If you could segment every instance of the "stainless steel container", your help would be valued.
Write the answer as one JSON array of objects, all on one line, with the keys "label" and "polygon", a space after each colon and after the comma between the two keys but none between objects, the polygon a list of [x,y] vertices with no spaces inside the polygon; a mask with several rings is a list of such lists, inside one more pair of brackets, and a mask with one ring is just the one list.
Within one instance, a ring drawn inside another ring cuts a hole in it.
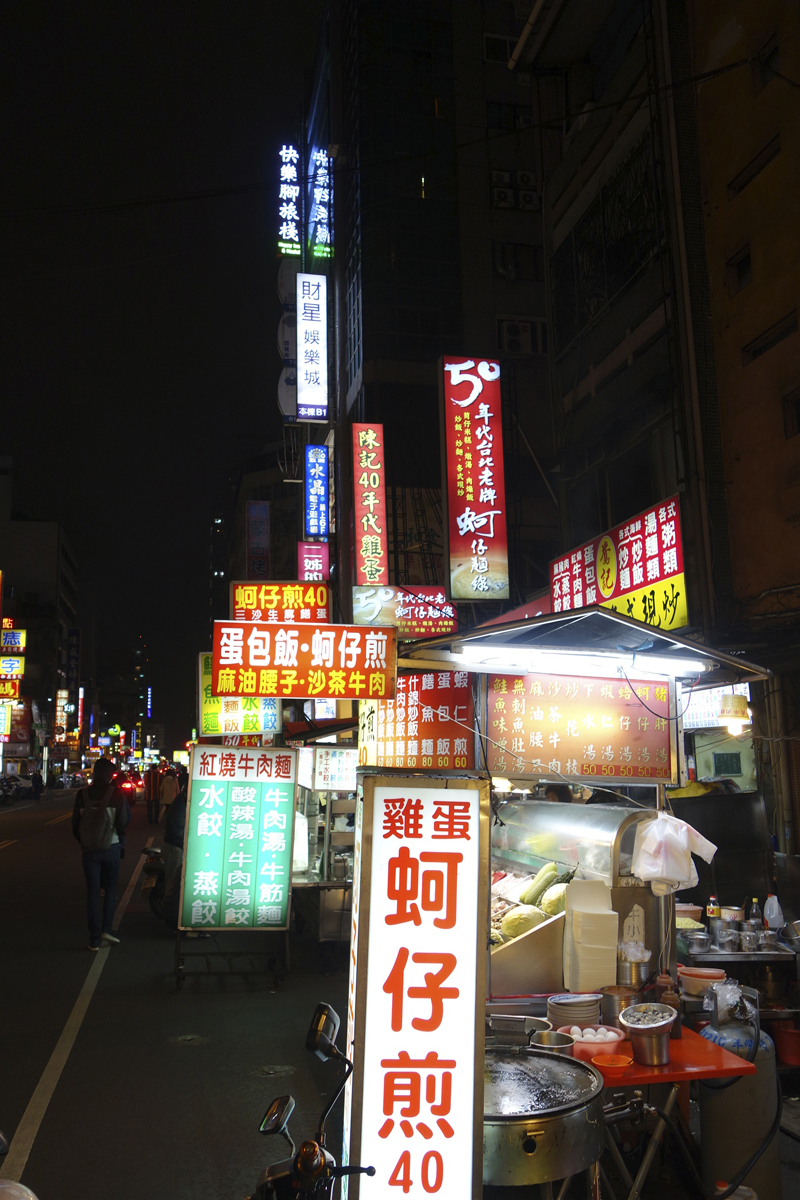
[{"label": "stainless steel container", "polygon": [[[677,1017],[676,1011],[668,1005],[662,1004],[632,1005],[620,1014],[620,1025],[630,1036],[633,1058],[638,1064],[652,1066],[665,1065],[670,1062],[670,1035],[672,1026]],[[659,1019],[647,1025],[632,1023],[626,1018],[642,1009],[659,1010]]]},{"label": "stainless steel container", "polygon": [[633,962],[618,960],[617,965],[617,985],[633,987],[638,991],[646,981],[651,973],[651,967],[649,962]]},{"label": "stainless steel container", "polygon": [[764,929],[759,932],[758,937],[758,945],[759,949],[770,950],[778,949],[778,931],[774,930]]},{"label": "stainless steel container", "polygon": [[591,1064],[550,1052],[505,1045],[486,1046],[485,1059],[483,1180],[487,1188],[532,1186],[566,1178],[587,1169],[598,1160],[604,1149],[603,1078]]},{"label": "stainless steel container", "polygon": [[552,1052],[557,1052],[572,1057],[575,1043],[575,1038],[571,1035],[551,1030],[549,1031],[537,1031],[532,1034],[530,1040],[531,1047]]},{"label": "stainless steel container", "polygon": [[619,1013],[625,1008],[635,1003],[638,996],[638,991],[635,987],[618,985],[601,988],[600,992],[602,996],[601,1006],[602,1024],[619,1028]]},{"label": "stainless steel container", "polygon": [[748,919],[740,922],[740,928],[742,931],[759,933],[764,930],[764,923],[760,920],[752,920]]},{"label": "stainless steel container", "polygon": [[723,951],[734,952],[738,950],[740,935],[740,931],[733,929],[726,929],[724,930],[719,930],[717,936],[717,944],[719,949]]},{"label": "stainless steel container", "polygon": [[719,946],[718,936],[721,930],[727,930],[738,931],[738,921],[712,917],[710,920],[710,930],[714,944]]},{"label": "stainless steel container", "polygon": [[684,939],[690,952],[695,953],[704,953],[710,948],[712,941],[712,935],[709,933],[702,933],[698,931],[683,931]]},{"label": "stainless steel container", "polygon": [[781,939],[795,951],[800,951],[800,920],[784,924],[780,931]]},{"label": "stainless steel container", "polygon": [[741,952],[752,952],[758,949],[758,933],[752,930],[742,930],[739,934],[739,947]]}]

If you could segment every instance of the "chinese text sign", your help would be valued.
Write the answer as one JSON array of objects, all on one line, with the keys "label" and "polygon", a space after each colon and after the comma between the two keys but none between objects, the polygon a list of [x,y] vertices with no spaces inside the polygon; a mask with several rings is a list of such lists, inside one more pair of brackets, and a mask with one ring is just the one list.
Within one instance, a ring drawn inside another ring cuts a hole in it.
[{"label": "chinese text sign", "polygon": [[354,586],[353,591],[353,618],[355,624],[396,626],[400,639],[421,638],[456,632],[458,623],[455,605],[447,601],[441,587],[421,585],[389,586],[379,587]]},{"label": "chinese text sign", "polygon": [[672,776],[669,684],[665,681],[579,678],[559,675],[530,674],[524,677],[491,674],[488,679],[487,734],[489,772],[516,777],[565,776],[585,781],[587,777],[619,781],[670,780]]},{"label": "chinese text sign", "polygon": [[214,628],[212,694],[218,696],[255,696],[357,698],[388,698],[394,696],[396,668],[396,634],[394,628],[371,629],[342,625],[319,625],[297,626],[215,621]]},{"label": "chinese text sign", "polygon": [[329,545],[325,542],[298,542],[298,578],[303,581],[322,581],[328,579],[330,572]]},{"label": "chinese text sign", "polygon": [[415,769],[474,769],[473,701],[469,675],[466,671],[442,671],[398,676],[395,700],[363,701],[359,708],[359,760],[361,765]]},{"label": "chinese text sign", "polygon": [[80,680],[81,631],[77,628],[72,628],[68,630],[67,649],[67,666],[66,681],[69,694],[69,702],[72,707],[69,716],[69,729],[79,729],[78,712],[78,696]]},{"label": "chinese text sign", "polygon": [[476,1004],[484,1005],[483,991],[477,996],[478,942],[485,940],[486,898],[479,897],[480,833],[480,790],[413,788],[411,780],[401,780],[396,788],[374,787],[367,972],[365,995],[363,1082],[360,1136],[361,1153],[376,1167],[376,1176],[360,1180],[359,1196],[368,1199],[407,1192],[416,1183],[418,1193],[467,1198],[473,1195],[473,1136],[476,1103],[482,1113],[482,1095],[475,1095],[476,1061]]},{"label": "chinese text sign", "polygon": [[671,629],[687,626],[688,620],[678,496],[655,505],[636,517],[550,563],[551,598],[554,613],[598,604],[650,625]]},{"label": "chinese text sign", "polygon": [[508,546],[503,453],[500,366],[497,361],[444,358],[443,363],[443,450],[446,476],[447,520],[451,598],[475,601],[509,598]]},{"label": "chinese text sign", "polygon": [[373,586],[388,583],[388,553],[385,484],[384,434],[382,425],[353,423],[353,449],[355,564],[356,584]]},{"label": "chinese text sign", "polygon": [[328,418],[328,362],[327,339],[327,278],[323,275],[298,273],[296,289],[297,351],[297,417],[298,421],[326,422]]},{"label": "chinese text sign", "polygon": [[26,649],[26,630],[22,629],[4,628],[0,632],[0,653],[7,654],[24,654]]},{"label": "chinese text sign", "polygon": [[248,580],[264,580],[270,577],[270,505],[268,501],[248,501],[246,507],[246,574]]},{"label": "chinese text sign", "polygon": [[19,698],[20,688],[20,679],[0,679],[0,700],[7,701]]},{"label": "chinese text sign", "polygon": [[299,153],[294,146],[283,145],[279,153],[280,160],[278,248],[280,254],[291,256],[299,256],[301,252],[300,239],[301,220],[299,210],[300,188],[298,174]]},{"label": "chinese text sign", "polygon": [[17,655],[9,656],[4,654],[0,656],[0,679],[13,680],[19,680],[23,678],[25,667],[25,658]]},{"label": "chinese text sign", "polygon": [[331,198],[331,182],[327,150],[319,149],[312,155],[313,173],[313,182],[309,221],[309,233],[313,257],[331,257],[331,215],[332,211]]},{"label": "chinese text sign", "polygon": [[329,618],[329,591],[327,585],[310,586],[300,582],[284,582],[260,585],[239,581],[232,581],[230,585],[230,610],[231,618],[238,621],[271,623],[300,624],[315,622],[327,622]]},{"label": "chinese text sign", "polygon": [[189,797],[186,821],[186,846],[181,895],[181,928],[195,929],[255,928],[264,929],[288,928],[294,816],[295,758],[293,750],[227,750],[222,746],[200,746],[193,749]]},{"label": "chinese text sign", "polygon": [[307,445],[305,451],[305,537],[327,537],[329,532],[329,467],[327,446]]},{"label": "chinese text sign", "polygon": [[277,696],[221,697],[212,695],[212,675],[213,657],[211,653],[199,654],[199,700],[198,727],[200,736],[204,738],[239,737],[244,736],[253,737],[259,744],[263,735],[273,735],[282,729],[282,706]]},{"label": "chinese text sign", "polygon": [[314,789],[324,791],[343,791],[352,792],[356,790],[357,782],[358,750],[349,748],[330,748],[319,746],[315,748]]}]

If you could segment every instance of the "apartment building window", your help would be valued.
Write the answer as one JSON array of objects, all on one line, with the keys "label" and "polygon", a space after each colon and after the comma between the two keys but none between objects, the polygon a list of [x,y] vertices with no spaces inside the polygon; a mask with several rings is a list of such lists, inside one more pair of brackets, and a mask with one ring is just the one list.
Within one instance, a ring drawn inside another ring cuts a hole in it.
[{"label": "apartment building window", "polygon": [[780,72],[780,58],[777,34],[773,33],[760,49],[752,64],[754,91],[757,95]]},{"label": "apartment building window", "polygon": [[789,439],[800,433],[800,386],[782,397],[785,438]]},{"label": "apartment building window", "polygon": [[487,102],[486,108],[487,118],[487,127],[489,131],[512,131],[531,126],[531,112],[529,106],[498,102]]},{"label": "apartment building window", "polygon": [[750,283],[752,279],[752,268],[749,243],[747,244],[728,259],[726,263],[726,283],[730,297],[735,295]]},{"label": "apartment building window", "polygon": [[773,348],[788,337],[797,332],[798,326],[796,310],[787,315],[752,341],[742,348],[742,365],[747,365]]},{"label": "apartment building window", "polygon": [[501,243],[495,247],[495,274],[509,281],[540,281],[544,280],[543,250],[541,246],[516,243]]},{"label": "apartment building window", "polygon": [[484,59],[487,61],[507,64],[518,39],[501,35],[486,34],[484,36]]}]

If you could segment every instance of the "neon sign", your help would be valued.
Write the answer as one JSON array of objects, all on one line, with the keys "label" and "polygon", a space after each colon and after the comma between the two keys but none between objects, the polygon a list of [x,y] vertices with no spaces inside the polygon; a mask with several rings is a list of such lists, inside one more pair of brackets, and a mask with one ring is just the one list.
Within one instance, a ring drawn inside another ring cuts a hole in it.
[{"label": "neon sign", "polygon": [[300,191],[297,164],[299,160],[298,151],[292,146],[283,145],[279,153],[281,162],[280,171],[279,200],[279,234],[278,249],[282,255],[300,256],[300,217],[298,209],[298,202]]},{"label": "neon sign", "polygon": [[312,252],[314,257],[330,257],[331,249],[330,212],[331,192],[328,156],[326,150],[320,149],[313,156],[314,171],[313,192],[313,200],[310,217]]},{"label": "neon sign", "polygon": [[327,278],[323,275],[298,273],[296,288],[297,354],[297,419],[301,421],[327,422],[328,412],[327,298]]},{"label": "neon sign", "polygon": [[327,537],[329,532],[328,497],[329,483],[328,460],[328,446],[307,445],[305,449],[306,468],[305,473],[305,537]]}]

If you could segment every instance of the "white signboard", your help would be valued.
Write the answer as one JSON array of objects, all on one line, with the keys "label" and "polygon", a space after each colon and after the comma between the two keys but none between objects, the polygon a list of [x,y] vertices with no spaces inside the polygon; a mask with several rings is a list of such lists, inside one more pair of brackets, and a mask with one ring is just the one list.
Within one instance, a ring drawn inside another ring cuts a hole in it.
[{"label": "white signboard", "polygon": [[679,707],[685,705],[683,712],[683,729],[698,729],[724,727],[726,723],[719,715],[721,699],[723,695],[738,694],[750,699],[749,684],[744,683],[723,687],[706,689],[692,692],[688,704],[683,699]]},{"label": "white signboard", "polygon": [[355,791],[357,783],[358,750],[346,748],[330,748],[318,746],[315,751],[315,765],[314,786],[315,790],[332,791]]},{"label": "white signboard", "polygon": [[327,278],[323,275],[297,273],[296,307],[297,331],[297,420],[326,423],[328,418],[327,294]]},{"label": "white signboard", "polygon": [[487,895],[481,904],[481,789],[477,787],[416,787],[416,780],[406,778],[387,788],[385,779],[376,780],[373,806],[365,808],[365,836],[371,843],[371,862],[362,867],[361,886],[370,888],[368,930],[359,931],[358,961],[367,965],[359,970],[357,1027],[363,1031],[363,1062],[355,1066],[363,1081],[360,1099],[346,1119],[351,1132],[349,1153],[376,1167],[376,1176],[349,1180],[350,1194],[369,1200],[404,1194],[469,1198],[481,1192],[481,1147],[474,1130],[482,1125],[482,1061],[476,1062],[476,1011],[484,1004],[482,947],[485,943]]}]

